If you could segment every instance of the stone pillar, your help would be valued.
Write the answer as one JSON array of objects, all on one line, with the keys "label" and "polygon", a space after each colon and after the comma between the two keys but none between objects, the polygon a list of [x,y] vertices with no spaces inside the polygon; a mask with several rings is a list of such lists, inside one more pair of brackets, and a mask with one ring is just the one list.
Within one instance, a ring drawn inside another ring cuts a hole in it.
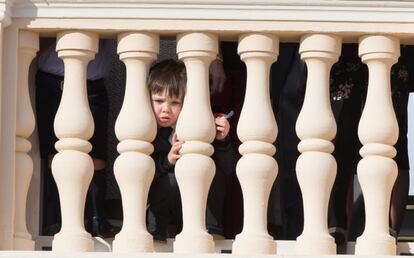
[{"label": "stone pillar", "polygon": [[237,236],[233,245],[233,254],[276,254],[276,243],[267,231],[267,211],[269,195],[277,174],[278,166],[273,156],[276,150],[273,144],[277,136],[278,129],[271,105],[269,87],[269,78],[270,66],[277,58],[279,46],[279,42],[276,36],[264,34],[246,34],[239,37],[238,53],[247,66],[247,79],[246,94],[237,129],[238,136],[242,143],[239,149],[242,156],[237,165],[236,169],[243,193],[244,213],[244,222],[243,231]]},{"label": "stone pillar", "polygon": [[31,144],[28,138],[33,132],[35,127],[35,120],[29,94],[28,78],[29,74],[29,67],[39,48],[39,38],[37,33],[26,31],[20,31],[19,36],[18,80],[17,91],[17,110],[16,133],[16,150],[15,167],[16,171],[15,182],[15,210],[14,233],[14,250],[34,250],[35,244],[27,229],[26,222],[26,207],[27,195],[33,171],[33,161],[28,153],[31,149]]},{"label": "stone pillar", "polygon": [[366,217],[365,228],[364,232],[357,240],[355,251],[356,255],[396,255],[396,245],[395,240],[389,233],[389,216],[390,198],[393,186],[397,176],[397,165],[393,159],[396,154],[396,150],[393,146],[397,141],[399,133],[398,125],[394,111],[391,94],[390,77],[391,66],[396,63],[400,54],[400,44],[398,39],[390,36],[365,36],[360,39],[359,54],[363,62],[367,64],[369,71],[369,79],[366,103],[361,118],[358,129],[359,138],[363,146],[360,151],[362,159],[358,164],[357,171],[364,197]]},{"label": "stone pillar", "polygon": [[209,65],[216,57],[218,50],[218,37],[208,33],[187,33],[177,36],[177,52],[180,59],[185,63],[187,74],[187,90],[182,109],[177,124],[176,130],[178,139],[185,141],[180,152],[182,156],[177,162],[175,168],[176,179],[180,189],[183,213],[183,229],[174,242],[174,252],[214,252],[214,243],[211,235],[207,232],[205,222],[206,206],[209,188],[215,173],[215,163],[210,157],[214,150],[211,144],[215,137],[215,124],[210,105],[209,82]]},{"label": "stone pillar", "polygon": [[298,145],[298,149],[301,153],[296,164],[296,171],[303,198],[304,214],[304,228],[302,234],[297,238],[296,249],[297,254],[327,255],[336,253],[336,246],[334,240],[329,234],[327,224],[327,217],[329,198],[336,174],[337,165],[332,153],[334,149],[332,141],[336,134],[336,125],[330,103],[329,78],[331,66],[337,61],[341,51],[341,39],[332,35],[314,34],[302,37],[299,51],[308,68],[308,73],[304,103],[296,123],[296,132],[301,141]]},{"label": "stone pillar", "polygon": [[89,108],[86,83],[87,77],[87,65],[94,56],[98,49],[98,35],[89,32],[73,31],[66,31],[57,34],[57,46],[58,56],[63,60],[65,68],[64,84],[62,98],[54,122],[54,129],[58,140],[54,147],[59,151],[54,157],[52,163],[52,172],[58,188],[60,200],[62,217],[62,230],[54,236],[52,247],[53,251],[94,251],[94,242],[89,233],[84,230],[84,213],[85,201],[88,187],[93,175],[94,168],[92,159],[88,154],[93,146],[87,141],[92,137],[94,130],[94,122]]},{"label": "stone pillar", "polygon": [[157,130],[157,125],[152,109],[146,80],[151,62],[156,59],[159,49],[159,36],[147,33],[124,33],[118,36],[118,54],[126,66],[126,88],[123,104],[115,126],[116,135],[119,140],[118,149],[120,156],[115,160],[114,171],[121,193],[124,218],[122,230],[115,238],[113,245],[114,252],[154,252],[152,236],[147,232],[146,223],[146,212],[148,192],[155,172],[155,163],[149,155],[154,151],[151,143],[155,138]]},{"label": "stone pillar", "polygon": [[1,105],[0,138],[0,189],[0,250],[13,250],[14,246],[14,237],[15,205],[16,184],[15,182],[16,176],[15,172],[16,142],[17,106],[18,65],[19,41],[19,31],[15,26],[5,28],[6,24],[0,22],[0,69],[1,67],[0,76],[1,97],[0,101]]}]

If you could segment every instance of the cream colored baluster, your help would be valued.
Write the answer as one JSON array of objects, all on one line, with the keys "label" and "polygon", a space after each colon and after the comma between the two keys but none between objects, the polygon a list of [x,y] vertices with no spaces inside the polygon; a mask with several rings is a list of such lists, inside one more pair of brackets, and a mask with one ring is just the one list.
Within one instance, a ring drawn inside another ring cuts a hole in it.
[{"label": "cream colored baluster", "polygon": [[35,120],[29,94],[28,82],[29,70],[30,65],[39,48],[39,38],[37,32],[21,31],[19,34],[19,69],[17,95],[17,112],[16,135],[16,159],[15,163],[16,169],[15,208],[14,235],[14,250],[34,250],[35,244],[27,229],[26,222],[26,209],[27,195],[33,171],[33,162],[31,158],[27,153],[31,150],[31,143],[26,139],[33,133],[35,126]]},{"label": "cream colored baluster", "polygon": [[1,143],[0,158],[0,250],[13,250],[14,242],[14,229],[15,213],[16,209],[15,204],[16,197],[15,168],[16,143],[17,97],[18,74],[19,30],[16,26],[8,27],[9,22],[3,23],[0,23],[0,67],[0,71],[1,103],[1,108],[2,116],[0,124],[1,129],[0,134]]},{"label": "cream colored baluster", "polygon": [[216,56],[218,49],[218,38],[214,35],[206,33],[190,33],[178,35],[177,52],[179,57],[185,64],[187,72],[187,90],[182,111],[178,120],[176,129],[178,139],[185,141],[181,151],[182,156],[176,164],[175,169],[176,178],[180,189],[183,212],[183,229],[174,242],[174,252],[214,252],[214,243],[211,235],[206,231],[205,220],[206,206],[208,193],[215,171],[215,164],[210,157],[214,151],[211,143],[215,137],[215,125],[210,105],[209,82],[209,65]]},{"label": "cream colored baluster", "polygon": [[364,232],[357,240],[355,253],[359,255],[396,255],[396,246],[395,239],[389,235],[389,211],[391,191],[397,175],[397,166],[393,158],[397,153],[393,146],[398,138],[398,126],[392,103],[390,81],[390,70],[392,65],[397,62],[400,52],[399,40],[393,37],[379,36],[367,36],[360,39],[359,54],[363,62],[367,64],[369,71],[369,82],[366,102],[359,125],[358,132],[359,138],[363,146],[360,151],[362,159],[358,164],[358,176],[364,196],[366,219]]},{"label": "cream colored baluster", "polygon": [[341,40],[337,36],[316,34],[304,36],[301,40],[299,51],[308,68],[308,75],[304,103],[296,123],[296,132],[301,141],[297,147],[301,153],[296,164],[296,171],[303,198],[304,212],[304,229],[302,233],[297,239],[296,253],[319,255],[336,253],[336,246],[334,240],[329,234],[327,226],[327,216],[330,194],[336,174],[336,162],[332,154],[334,147],[332,140],[336,134],[336,125],[330,105],[329,84],[330,67],[337,61],[341,50]]},{"label": "cream colored baluster", "polygon": [[89,184],[92,178],[94,169],[92,159],[88,154],[93,148],[88,141],[94,133],[94,122],[89,108],[87,95],[86,80],[87,65],[94,56],[98,49],[98,35],[87,32],[66,31],[58,34],[57,39],[57,46],[58,56],[63,59],[65,68],[64,84],[62,98],[54,122],[54,128],[58,141],[55,145],[58,152],[54,157],[52,163],[52,172],[58,188],[60,200],[62,217],[62,227],[60,232],[55,235],[52,246],[53,251],[94,251],[94,243],[90,234],[84,230],[84,215],[85,199]]},{"label": "cream colored baluster", "polygon": [[116,235],[113,245],[114,252],[154,252],[152,236],[147,231],[145,218],[148,193],[154,175],[155,167],[154,162],[149,155],[153,152],[152,142],[156,136],[157,126],[151,106],[149,93],[146,81],[149,65],[157,56],[159,49],[159,39],[156,35],[144,33],[125,33],[118,36],[118,51],[121,60],[125,63],[127,72],[125,96],[122,108],[116,122],[115,130],[117,137],[120,141],[118,148],[120,155],[116,160],[114,166],[115,175],[121,191],[124,216],[122,231]]},{"label": "cream colored baluster", "polygon": [[277,175],[278,166],[273,157],[276,151],[273,143],[276,139],[278,131],[276,121],[271,106],[269,90],[269,72],[271,64],[277,59],[279,42],[276,36],[263,34],[244,34],[239,39],[238,52],[241,58],[245,62],[247,69],[247,82],[245,99],[237,129],[238,136],[242,143],[239,149],[242,156],[237,165],[236,169],[243,193],[244,213],[244,220],[243,231],[237,236],[233,245],[233,254],[276,254],[276,243],[267,231],[267,214],[268,200],[271,188]]}]

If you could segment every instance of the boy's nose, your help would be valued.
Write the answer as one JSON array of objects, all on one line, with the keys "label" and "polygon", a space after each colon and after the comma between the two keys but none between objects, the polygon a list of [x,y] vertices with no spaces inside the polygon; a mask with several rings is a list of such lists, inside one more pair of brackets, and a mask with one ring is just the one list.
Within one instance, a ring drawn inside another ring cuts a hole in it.
[{"label": "boy's nose", "polygon": [[165,112],[169,112],[170,110],[169,106],[167,105],[166,105],[162,107],[162,111]]}]

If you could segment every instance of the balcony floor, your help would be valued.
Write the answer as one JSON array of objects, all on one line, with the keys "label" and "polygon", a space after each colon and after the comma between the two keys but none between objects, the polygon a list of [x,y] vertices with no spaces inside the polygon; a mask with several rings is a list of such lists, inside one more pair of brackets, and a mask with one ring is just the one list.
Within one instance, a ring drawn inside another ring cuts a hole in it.
[{"label": "balcony floor", "polygon": [[[97,237],[95,241],[96,252],[80,253],[76,253],[76,258],[99,257],[141,257],[139,258],[164,257],[174,258],[183,257],[207,257],[227,255],[231,253],[231,249],[233,240],[221,240],[215,241],[216,250],[216,254],[202,254],[198,255],[190,254],[178,254],[172,253],[173,249],[173,243],[174,239],[168,239],[166,244],[157,242],[153,243],[155,244],[156,253],[125,254],[115,253],[111,253],[111,244],[113,239],[104,239]],[[23,258],[50,257],[75,257],[74,253],[68,253],[44,251],[29,252],[15,251],[0,251],[0,257],[19,257]],[[277,247],[278,257],[305,257],[301,255],[294,255],[295,242],[293,241],[277,240]],[[414,256],[414,242],[398,242],[398,254],[406,256]],[[50,250],[52,241],[52,237],[48,236],[41,236],[36,239],[36,248],[39,250]],[[347,254],[354,254],[355,242],[349,242],[346,251]],[[256,255],[248,257],[269,257],[262,255]],[[237,257],[247,257],[242,255],[231,255]],[[337,256],[325,256],[328,257],[339,257]],[[357,257],[367,257],[365,256],[354,256]],[[309,258],[313,256],[305,256]]]}]

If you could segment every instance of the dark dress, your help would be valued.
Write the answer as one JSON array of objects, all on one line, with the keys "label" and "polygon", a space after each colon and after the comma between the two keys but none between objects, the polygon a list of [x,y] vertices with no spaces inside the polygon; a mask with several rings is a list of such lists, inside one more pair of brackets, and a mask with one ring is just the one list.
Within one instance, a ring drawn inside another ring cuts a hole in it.
[{"label": "dark dress", "polygon": [[[306,85],[307,69],[298,52],[299,43],[281,43],[278,61],[272,67],[272,78],[271,88],[273,109],[277,118],[279,133],[277,141],[279,171],[281,206],[283,229],[282,239],[294,239],[301,234],[303,227],[303,207],[301,191],[297,180],[295,166],[299,154],[297,147],[299,140],[295,131],[296,120],[302,107]],[[359,120],[361,115],[365,98],[368,79],[368,70],[358,56],[358,44],[343,44],[342,53],[337,63],[332,66],[330,79],[331,99],[332,108],[337,124],[337,134],[334,140],[335,149],[333,153],[338,165],[337,174],[331,195],[329,211],[329,225],[331,233],[346,232],[347,226],[347,196],[360,157],[359,150],[361,146],[357,133]],[[402,46],[399,62],[393,66],[391,74],[392,95],[394,107],[400,129],[399,138],[395,145],[398,155],[394,158],[400,169],[408,169],[407,134],[407,111],[408,95],[413,86],[414,66],[414,54],[413,47]],[[336,238],[337,242],[342,240]]]},{"label": "dark dress", "polygon": [[[337,176],[332,191],[330,203],[329,221],[330,231],[334,233],[339,232],[346,233],[350,226],[348,223],[347,200],[348,190],[352,184],[357,165],[360,159],[359,150],[361,147],[357,133],[359,120],[361,116],[366,97],[368,82],[368,69],[366,65],[362,63],[358,55],[358,44],[343,44],[342,55],[339,60],[333,67],[331,73],[331,95],[332,107],[336,120],[338,128],[337,135],[335,141],[335,148],[334,155],[337,161],[338,167]],[[399,137],[397,143],[393,146],[397,149],[397,154],[394,158],[399,168],[399,174],[409,170],[407,139],[407,109],[409,92],[413,90],[414,63],[414,47],[401,45],[401,55],[397,63],[391,68],[391,86],[393,106],[396,115],[399,128]],[[351,241],[362,232],[364,220],[362,197],[361,202],[357,202],[353,209],[355,214],[352,217],[352,228],[350,234]]]}]

